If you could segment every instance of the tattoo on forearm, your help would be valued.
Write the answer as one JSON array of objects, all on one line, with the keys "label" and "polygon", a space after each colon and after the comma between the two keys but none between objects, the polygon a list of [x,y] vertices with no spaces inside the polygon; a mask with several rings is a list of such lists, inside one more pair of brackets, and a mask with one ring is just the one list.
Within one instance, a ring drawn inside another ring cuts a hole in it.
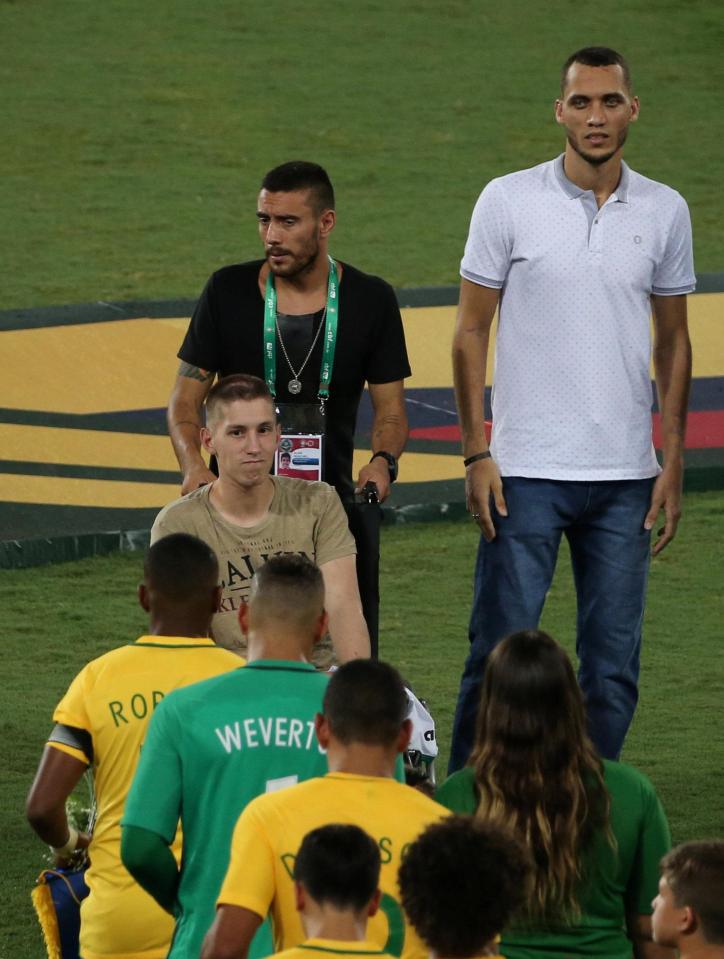
[{"label": "tattoo on forearm", "polygon": [[215,375],[215,371],[208,371],[183,361],[181,361],[178,371],[178,375],[197,380],[200,382],[205,383],[212,379]]}]

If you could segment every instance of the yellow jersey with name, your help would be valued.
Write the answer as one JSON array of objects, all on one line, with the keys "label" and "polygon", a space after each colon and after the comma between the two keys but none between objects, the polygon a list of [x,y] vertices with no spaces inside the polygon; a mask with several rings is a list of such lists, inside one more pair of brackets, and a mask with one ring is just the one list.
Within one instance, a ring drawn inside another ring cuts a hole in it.
[{"label": "yellow jersey with name", "polygon": [[[97,807],[97,816],[89,851],[90,865],[85,877],[91,893],[81,904],[80,954],[86,959],[163,959],[167,953],[175,922],[132,878],[120,861],[121,818],[147,728],[156,705],[172,690],[245,665],[237,655],[217,646],[211,639],[144,635],[134,643],[114,650],[88,663],[75,678],[54,712],[54,722],[88,732],[93,749],[85,751],[51,739],[48,744],[92,766]],[[181,835],[177,834],[174,852],[179,860]]]},{"label": "yellow jersey with name", "polygon": [[381,857],[380,888],[382,892],[380,909],[368,922],[367,936],[377,949],[405,959],[427,959],[427,950],[413,929],[406,922],[400,905],[397,875],[403,850],[430,824],[449,814],[444,808],[418,791],[391,779],[343,773],[330,773],[295,786],[259,797],[249,804],[239,818],[232,840],[230,863],[217,903],[243,907],[263,917],[271,910],[275,950],[280,951],[296,947],[305,940],[299,914],[295,906],[293,871],[296,853],[305,835],[313,829],[331,823],[354,824],[368,832],[379,845]]}]

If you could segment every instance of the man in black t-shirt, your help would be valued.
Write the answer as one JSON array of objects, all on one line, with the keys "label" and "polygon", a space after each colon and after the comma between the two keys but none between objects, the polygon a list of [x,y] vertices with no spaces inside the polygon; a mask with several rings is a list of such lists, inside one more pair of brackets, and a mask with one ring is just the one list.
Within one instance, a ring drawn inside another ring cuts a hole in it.
[{"label": "man in black t-shirt", "polygon": [[[377,544],[354,504],[354,492],[370,481],[376,484],[380,502],[387,498],[408,433],[402,382],[410,373],[401,318],[394,291],[384,280],[363,273],[346,263],[336,262],[336,285],[328,251],[329,237],[335,225],[334,193],[326,172],[315,164],[297,161],[272,169],[263,180],[257,206],[257,221],[266,259],[221,268],[211,276],[201,296],[178,355],[181,362],[168,410],[169,433],[183,474],[183,494],[215,479],[201,455],[200,433],[203,403],[215,377],[246,372],[265,378],[279,406],[283,428],[299,432],[324,432],[323,478],[335,487],[348,510],[351,530],[357,542],[360,592],[374,650],[377,627]],[[352,462],[356,417],[365,381],[368,385],[374,413],[371,438],[372,458],[353,479]],[[335,341],[330,363],[329,338]]]}]

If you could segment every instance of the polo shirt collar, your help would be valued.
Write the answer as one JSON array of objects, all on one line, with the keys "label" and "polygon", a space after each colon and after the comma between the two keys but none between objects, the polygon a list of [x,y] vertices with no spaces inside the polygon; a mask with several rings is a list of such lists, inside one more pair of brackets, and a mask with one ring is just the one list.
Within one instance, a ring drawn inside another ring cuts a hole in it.
[{"label": "polo shirt collar", "polygon": [[[564,168],[564,154],[560,154],[553,162],[554,173],[560,186],[569,198],[579,198],[589,192],[583,189],[573,182],[566,176]],[[630,169],[623,160],[621,166],[621,174],[619,182],[611,197],[614,201],[628,203],[628,197],[630,181]]]}]

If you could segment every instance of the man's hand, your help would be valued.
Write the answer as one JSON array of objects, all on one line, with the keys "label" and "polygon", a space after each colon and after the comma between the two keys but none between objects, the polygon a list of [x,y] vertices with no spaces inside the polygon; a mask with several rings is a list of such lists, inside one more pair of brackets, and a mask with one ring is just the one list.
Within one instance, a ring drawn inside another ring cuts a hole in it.
[{"label": "man's hand", "polygon": [[69,855],[61,857],[54,856],[54,864],[57,868],[66,869],[76,866],[85,859],[85,851],[88,847],[92,837],[87,833],[79,831],[75,850]]},{"label": "man's hand", "polygon": [[667,545],[674,538],[681,514],[681,505],[683,481],[683,462],[680,458],[665,465],[661,474],[657,478],[652,489],[651,505],[644,522],[644,527],[647,531],[652,529],[662,508],[665,513],[665,526],[657,531],[658,538],[654,544],[652,551],[653,556],[659,554]]},{"label": "man's hand", "polygon": [[217,479],[216,475],[204,465],[190,470],[184,476],[180,493],[184,495],[198,488],[213,482]]},{"label": "man's hand", "polygon": [[466,468],[465,486],[467,508],[478,525],[485,540],[489,542],[495,538],[496,533],[490,509],[491,496],[499,514],[507,517],[507,509],[503,493],[503,485],[499,470],[494,460],[489,458],[477,461]]},{"label": "man's hand", "polygon": [[360,471],[355,490],[355,493],[359,493],[367,482],[371,481],[375,483],[378,493],[378,498],[379,502],[383,502],[389,495],[391,486],[390,481],[388,464],[384,457],[380,456],[375,458],[363,467]]}]

